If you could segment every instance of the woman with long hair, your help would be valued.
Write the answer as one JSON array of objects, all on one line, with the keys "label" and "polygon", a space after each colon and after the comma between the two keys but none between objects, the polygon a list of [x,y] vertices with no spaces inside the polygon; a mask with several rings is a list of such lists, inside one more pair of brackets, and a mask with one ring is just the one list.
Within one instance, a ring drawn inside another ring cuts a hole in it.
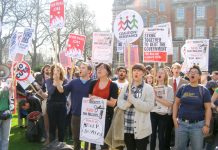
[{"label": "woman with long hair", "polygon": [[58,140],[59,142],[63,142],[64,141],[65,125],[67,113],[66,103],[67,99],[67,97],[64,92],[63,85],[64,85],[68,82],[67,81],[64,77],[64,70],[61,64],[56,64],[51,67],[51,72],[50,79],[47,79],[46,82],[46,86],[48,94],[47,106],[47,110],[49,122],[49,141],[51,142],[56,139],[55,138],[56,133],[56,129],[58,129]]},{"label": "woman with long hair", "polygon": [[168,75],[167,71],[162,68],[160,68],[157,73],[156,78],[156,85],[154,86],[155,96],[155,106],[151,113],[152,135],[151,133],[151,137],[150,148],[152,150],[155,150],[156,144],[156,138],[157,132],[158,130],[159,146],[159,150],[163,150],[164,148],[164,144],[167,137],[164,136],[165,131],[167,123],[167,114],[171,112],[172,111],[173,99],[173,88],[169,85],[168,84]]},{"label": "woman with long hair", "polygon": [[[99,97],[106,100],[107,102],[106,116],[105,125],[105,136],[106,136],[111,124],[112,118],[113,118],[114,108],[116,104],[118,96],[118,88],[116,83],[112,82],[112,79],[111,81],[110,77],[112,74],[111,69],[109,65],[104,63],[101,63],[96,66],[97,76],[98,79],[97,80],[93,80],[90,84],[90,93],[89,91],[90,97],[93,101],[94,99]],[[109,146],[105,145],[101,148],[105,149],[105,148],[107,149],[108,147]]]}]

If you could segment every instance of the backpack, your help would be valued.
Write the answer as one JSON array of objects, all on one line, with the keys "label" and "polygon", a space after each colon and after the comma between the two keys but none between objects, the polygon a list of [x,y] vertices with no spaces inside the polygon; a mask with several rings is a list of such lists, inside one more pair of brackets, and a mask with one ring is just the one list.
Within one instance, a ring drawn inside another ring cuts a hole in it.
[{"label": "backpack", "polygon": [[29,142],[39,142],[40,140],[39,128],[39,124],[38,121],[34,121],[28,120],[28,124],[26,132],[26,137]]},{"label": "backpack", "polygon": [[[200,83],[198,86],[199,88],[200,98],[203,98],[203,96],[205,92],[204,93],[204,88]],[[181,94],[182,95],[183,95],[186,87],[191,84],[186,84],[181,87],[183,88]]]}]

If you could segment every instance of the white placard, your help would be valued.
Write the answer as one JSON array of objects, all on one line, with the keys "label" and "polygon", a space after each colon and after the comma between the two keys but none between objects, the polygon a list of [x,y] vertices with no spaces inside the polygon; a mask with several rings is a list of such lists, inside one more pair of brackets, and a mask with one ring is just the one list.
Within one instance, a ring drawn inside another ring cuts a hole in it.
[{"label": "white placard", "polygon": [[141,35],[144,27],[142,18],[136,11],[132,10],[125,10],[116,16],[114,23],[114,32],[116,37],[120,42],[128,44],[128,43],[132,43],[138,39]]},{"label": "white placard", "polygon": [[18,79],[18,82],[22,87],[24,90],[32,83],[36,80],[35,79],[32,75],[31,73],[28,78],[26,80],[20,81]]},{"label": "white placard", "polygon": [[91,100],[88,98],[83,98],[82,103],[81,117],[80,132],[80,140],[95,144],[102,145],[104,144],[104,135],[105,125],[106,107],[106,103],[107,101],[103,99],[99,99]]},{"label": "white placard", "polygon": [[194,65],[198,65],[200,67],[201,71],[208,71],[209,53],[209,39],[189,39],[191,40],[186,40],[185,47],[185,61],[187,65],[188,68],[192,67]]},{"label": "white placard", "polygon": [[[165,87],[163,86],[155,86],[154,88],[155,94],[156,92],[157,97],[166,99],[167,97],[167,92]],[[168,107],[167,107],[156,101],[155,100],[155,105],[151,112],[163,113],[167,113],[168,111]]]},{"label": "white placard", "polygon": [[166,43],[167,47],[167,54],[169,55],[173,55],[173,49],[172,34],[171,23],[170,22],[166,23],[160,24],[153,26],[156,27],[166,28],[167,32],[167,35],[168,39]]},{"label": "white placard", "polygon": [[107,63],[111,63],[112,65],[113,53],[113,42],[114,38],[113,37],[113,33],[105,32],[94,32],[93,35],[92,52],[92,62],[99,63],[103,63],[101,62]]}]

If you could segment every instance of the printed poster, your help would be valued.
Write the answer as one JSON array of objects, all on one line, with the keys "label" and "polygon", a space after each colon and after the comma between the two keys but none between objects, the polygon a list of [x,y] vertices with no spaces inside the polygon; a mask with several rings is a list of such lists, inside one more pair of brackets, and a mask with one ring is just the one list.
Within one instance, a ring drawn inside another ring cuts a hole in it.
[{"label": "printed poster", "polygon": [[66,51],[66,55],[73,58],[77,59],[81,59],[83,60],[84,49],[86,36],[82,35],[72,34],[70,34],[68,38],[68,45]]},{"label": "printed poster", "polygon": [[72,62],[70,57],[66,56],[66,51],[62,51],[59,53],[59,57],[60,63],[61,63],[63,67],[67,68],[68,67],[72,67]]},{"label": "printed poster", "polygon": [[22,87],[24,90],[32,83],[36,80],[35,79],[32,75],[31,73],[26,80],[19,81],[18,79],[18,82]]},{"label": "printed poster", "polygon": [[57,0],[53,2],[51,2],[50,7],[50,26],[51,28],[55,28],[59,29],[64,27],[64,1],[62,0]]},{"label": "printed poster", "polygon": [[112,65],[113,53],[113,42],[114,38],[113,37],[113,33],[105,32],[94,32],[93,35],[92,52],[92,62],[96,63],[100,63],[102,62],[107,63],[111,63]]},{"label": "printed poster", "polygon": [[168,32],[167,28],[161,27],[154,27],[152,28],[147,28],[144,30],[143,37],[143,62],[159,62],[166,63],[167,61],[167,54],[168,40],[169,42],[168,36],[165,36],[169,33]]},{"label": "printed poster", "polygon": [[81,115],[80,134],[80,140],[95,144],[102,145],[104,144],[104,135],[105,125],[106,107],[106,103],[107,101],[103,99],[99,99],[91,100],[88,98],[83,98],[82,105]]}]

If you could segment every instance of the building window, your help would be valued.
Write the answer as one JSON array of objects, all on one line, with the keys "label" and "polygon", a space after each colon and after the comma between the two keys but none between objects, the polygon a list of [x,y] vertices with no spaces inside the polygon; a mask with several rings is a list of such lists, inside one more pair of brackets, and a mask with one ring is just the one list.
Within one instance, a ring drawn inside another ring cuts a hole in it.
[{"label": "building window", "polygon": [[165,17],[161,17],[159,21],[159,23],[166,23],[167,22],[167,18]]},{"label": "building window", "polygon": [[177,8],[176,11],[176,19],[179,20],[184,20],[184,15],[185,17],[184,13],[185,15],[184,10],[184,8],[182,6],[181,8]]},{"label": "building window", "polygon": [[173,62],[177,62],[179,58],[178,56],[179,52],[178,54],[179,48],[177,47],[173,47]]},{"label": "building window", "polygon": [[147,14],[143,14],[142,17],[144,25],[145,28],[147,25]]},{"label": "building window", "polygon": [[191,38],[192,32],[192,28],[188,28],[188,38]]},{"label": "building window", "polygon": [[205,6],[197,6],[196,13],[196,18],[199,19],[205,18]]},{"label": "building window", "polygon": [[155,9],[156,7],[156,0],[150,0],[150,7],[151,9]]},{"label": "building window", "polygon": [[159,10],[160,12],[164,12],[165,10],[165,4],[162,2],[160,2],[159,5]]},{"label": "building window", "polygon": [[176,36],[174,37],[179,38],[183,38],[184,36],[184,27],[177,27],[176,30]]},{"label": "building window", "polygon": [[156,16],[155,15],[151,15],[149,21],[149,27],[151,27],[156,24]]},{"label": "building window", "polygon": [[205,27],[203,26],[196,26],[196,37],[204,37],[205,35]]}]

